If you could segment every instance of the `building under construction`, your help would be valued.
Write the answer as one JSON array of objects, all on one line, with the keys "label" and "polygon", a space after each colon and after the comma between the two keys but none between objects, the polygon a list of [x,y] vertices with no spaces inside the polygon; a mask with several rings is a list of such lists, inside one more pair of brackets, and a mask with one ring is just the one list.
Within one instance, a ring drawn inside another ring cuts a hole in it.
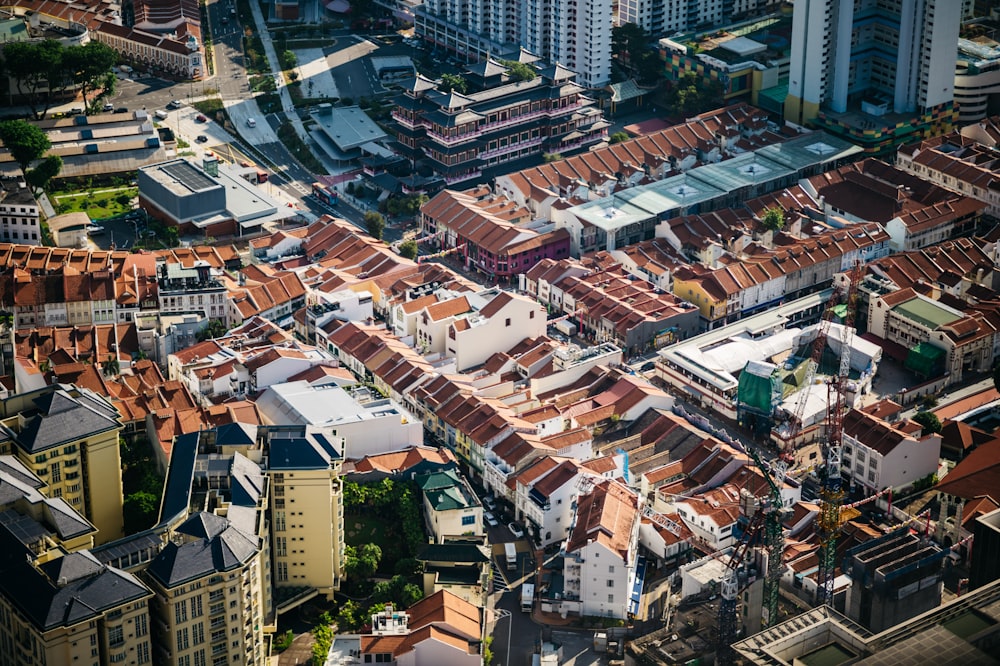
[{"label": "building under construction", "polygon": [[766,666],[789,666],[793,664],[835,666],[862,663],[866,666],[895,666],[928,664],[976,666],[998,664],[996,647],[1000,642],[1000,579],[878,633],[874,633],[826,605],[817,607],[739,641],[733,645],[739,663]]},{"label": "building under construction", "polygon": [[948,553],[929,540],[916,535],[905,527],[855,547],[846,553],[845,562],[852,582],[848,591],[847,616],[873,632],[879,632],[938,606],[941,602],[943,562]]},{"label": "building under construction", "polygon": [[[856,335],[846,335],[845,326],[829,322],[825,337],[825,349],[812,377],[808,377],[812,348],[820,327],[816,325],[797,331],[782,331],[771,345],[773,353],[768,359],[747,362],[739,376],[738,411],[742,424],[761,435],[772,430],[771,437],[781,451],[785,448],[785,440],[792,436],[800,444],[816,439],[827,412],[828,395],[823,378],[837,373],[845,336],[850,347],[850,379],[855,399],[870,389],[870,383],[876,372],[882,355],[880,347]],[[757,346],[767,345],[769,340],[754,340]],[[788,422],[791,415],[795,417],[796,423]]]}]

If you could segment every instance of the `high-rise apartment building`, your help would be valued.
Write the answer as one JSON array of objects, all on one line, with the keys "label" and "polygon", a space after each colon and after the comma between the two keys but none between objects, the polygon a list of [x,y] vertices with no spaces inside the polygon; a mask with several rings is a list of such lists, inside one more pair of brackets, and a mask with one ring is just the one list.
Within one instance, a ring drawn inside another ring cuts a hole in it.
[{"label": "high-rise apartment building", "polygon": [[815,123],[825,129],[847,135],[873,152],[888,152],[902,141],[950,128],[954,115],[955,53],[963,6],[963,0],[797,0],[794,5],[790,69],[784,119],[798,124]]},{"label": "high-rise apartment building", "polygon": [[118,437],[122,427],[117,409],[103,397],[91,391],[67,385],[53,385],[39,390],[17,395],[0,402],[0,455],[14,455],[47,485],[46,496],[65,499],[70,506],[90,521],[99,530],[94,541],[101,544],[120,538],[124,533],[121,464]]},{"label": "high-rise apartment building", "polygon": [[549,63],[562,65],[576,73],[578,83],[589,88],[601,87],[610,81],[611,67],[611,29],[615,18],[612,0],[528,0],[524,2],[477,0],[428,0],[414,12],[416,32],[422,38],[468,62],[477,61],[487,56],[518,51],[522,47]]},{"label": "high-rise apartment building", "polygon": [[267,453],[267,471],[272,487],[272,553],[275,588],[311,586],[331,598],[343,581],[345,552],[341,474],[343,439],[334,438],[318,429],[296,426],[286,427],[272,426],[262,431]]},{"label": "high-rise apartment building", "polygon": [[[144,574],[156,596],[151,602],[156,658],[159,663],[177,666],[263,665],[267,661],[265,633],[273,631],[267,515],[268,491],[266,479],[257,464],[236,452],[227,461],[220,456],[213,459],[223,464],[208,464],[210,490],[203,505],[213,510],[193,514],[169,534],[170,541],[149,564]],[[213,467],[220,472],[212,475]]]},{"label": "high-rise apartment building", "polygon": [[617,0],[618,24],[633,23],[640,26],[653,38],[707,28],[743,19],[747,17],[771,11],[782,3],[774,0],[702,0],[698,3],[687,0]]},{"label": "high-rise apartment building", "polygon": [[15,666],[67,664],[142,666],[151,663],[150,627],[148,602],[153,593],[134,575],[100,562],[88,549],[97,530],[63,499],[43,496],[44,482],[13,456],[0,456],[0,664]]}]

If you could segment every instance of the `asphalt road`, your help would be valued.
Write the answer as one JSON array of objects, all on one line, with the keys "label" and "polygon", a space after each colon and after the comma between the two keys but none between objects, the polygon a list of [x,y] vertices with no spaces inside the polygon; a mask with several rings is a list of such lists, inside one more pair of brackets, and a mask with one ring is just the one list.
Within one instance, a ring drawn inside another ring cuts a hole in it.
[{"label": "asphalt road", "polygon": [[[227,142],[253,160],[275,170],[268,181],[298,203],[300,208],[318,216],[329,214],[346,219],[364,231],[363,212],[342,201],[335,207],[325,206],[311,195],[311,185],[315,178],[295,160],[283,144],[275,140],[275,131],[285,119],[284,112],[263,117],[235,102],[247,100],[251,94],[245,64],[242,39],[244,28],[231,12],[235,0],[208,0],[208,15],[212,27],[215,75],[206,81],[181,83],[150,77],[120,79],[112,103],[118,108],[155,110],[164,109],[171,100],[179,100],[186,105],[193,99],[216,94],[228,103],[226,109],[240,138],[235,138],[213,122],[197,126],[191,125],[194,112],[186,107],[172,114],[167,123],[195,148],[214,149]],[[380,87],[365,56],[378,50],[379,55],[412,54],[412,49],[403,45],[384,45],[344,32],[337,43],[344,46],[328,55],[327,61],[341,94],[358,98],[375,94]],[[401,225],[388,225],[383,238],[391,243],[402,239],[404,230]],[[199,145],[195,140],[200,133],[206,135],[209,141]],[[255,117],[256,127],[247,126],[248,117]],[[225,148],[218,150],[224,156]]]}]

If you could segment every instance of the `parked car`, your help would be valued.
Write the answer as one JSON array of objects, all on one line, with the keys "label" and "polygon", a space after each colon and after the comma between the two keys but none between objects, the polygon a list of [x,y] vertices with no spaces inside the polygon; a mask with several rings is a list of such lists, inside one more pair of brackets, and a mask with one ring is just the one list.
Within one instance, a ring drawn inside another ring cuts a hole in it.
[{"label": "parked car", "polygon": [[651,371],[655,369],[655,361],[648,361],[641,366],[640,369],[641,372],[647,372]]},{"label": "parked car", "polygon": [[109,102],[110,103],[105,103],[102,108],[103,112],[112,112],[115,108],[113,104]]},{"label": "parked car", "polygon": [[173,100],[167,104],[167,108],[172,110],[177,109],[178,109],[184,104],[179,100]]},{"label": "parked car", "polygon": [[511,532],[515,538],[520,539],[524,537],[524,532],[522,528],[515,522],[511,522],[508,526]]},{"label": "parked car", "polygon": [[114,110],[115,115],[116,114],[121,114],[128,113],[129,109],[126,107],[119,107]]},{"label": "parked car", "polygon": [[492,495],[488,495],[483,498],[483,503],[490,511],[494,511],[496,508],[496,502]]},{"label": "parked car", "polygon": [[103,226],[91,224],[86,227],[86,232],[90,235],[96,235],[101,234],[105,232],[105,228]]},{"label": "parked car", "polygon": [[253,118],[249,118],[248,117],[247,122],[248,127],[252,128],[256,127],[256,120]]},{"label": "parked car", "polygon": [[490,512],[484,512],[483,516],[484,518],[484,522],[491,527],[497,527],[499,524],[494,514]]},{"label": "parked car", "polygon": [[203,123],[207,122],[207,118],[206,116],[202,114],[198,114],[195,118],[196,122]]},{"label": "parked car", "polygon": [[198,135],[195,140],[199,143],[205,143],[209,140],[207,136],[202,134],[203,135]]}]

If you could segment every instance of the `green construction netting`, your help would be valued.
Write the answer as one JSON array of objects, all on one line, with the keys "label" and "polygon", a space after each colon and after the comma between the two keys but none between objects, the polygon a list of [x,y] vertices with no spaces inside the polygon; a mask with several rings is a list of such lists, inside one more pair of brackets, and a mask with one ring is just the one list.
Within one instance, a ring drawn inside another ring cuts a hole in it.
[{"label": "green construction netting", "polygon": [[837,319],[837,321],[841,322],[845,320],[847,316],[847,312],[848,308],[846,303],[842,303],[834,306],[833,308],[833,312]]},{"label": "green construction netting", "polygon": [[783,372],[782,380],[782,398],[786,397],[797,390],[801,389],[806,377],[808,370],[810,359],[805,359],[800,362],[790,371]]},{"label": "green construction netting", "polygon": [[921,342],[909,350],[907,357],[904,363],[905,368],[925,378],[935,377],[943,372],[946,352],[940,348],[925,342]]},{"label": "green construction netting", "polygon": [[742,407],[752,409],[764,414],[770,414],[771,410],[772,386],[772,379],[768,376],[761,376],[745,371],[739,375],[738,392],[738,399]]}]

